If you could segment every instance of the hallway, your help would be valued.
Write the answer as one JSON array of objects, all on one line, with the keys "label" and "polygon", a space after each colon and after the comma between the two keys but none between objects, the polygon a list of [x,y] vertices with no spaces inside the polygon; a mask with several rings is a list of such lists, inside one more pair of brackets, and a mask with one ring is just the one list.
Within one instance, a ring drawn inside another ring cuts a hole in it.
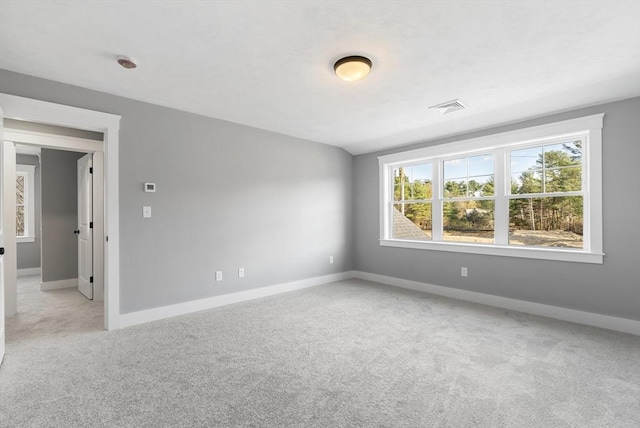
[{"label": "hallway", "polygon": [[30,348],[41,339],[47,339],[103,330],[104,316],[103,302],[89,300],[82,296],[76,288],[69,288],[47,291],[40,291],[40,276],[18,277],[18,314],[6,319],[6,335],[7,357],[11,357],[18,350],[23,351],[22,346]]}]

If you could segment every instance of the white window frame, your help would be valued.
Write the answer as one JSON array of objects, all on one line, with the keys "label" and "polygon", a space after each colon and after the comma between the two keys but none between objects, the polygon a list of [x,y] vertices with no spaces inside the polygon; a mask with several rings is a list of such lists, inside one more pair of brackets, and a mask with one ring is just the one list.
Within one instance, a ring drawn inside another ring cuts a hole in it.
[{"label": "white window frame", "polygon": [[[379,157],[380,219],[380,246],[514,257],[603,264],[602,211],[602,132],[604,113],[589,116],[477,138],[386,155]],[[567,141],[566,138],[582,138],[585,143],[582,153],[583,161],[584,232],[582,249],[508,246],[509,199],[515,196],[510,194],[510,164],[508,156],[510,150],[516,147],[541,145],[556,139]],[[485,153],[495,153],[495,244],[462,243],[442,240],[442,160]],[[433,162],[433,241],[418,241],[395,239],[391,237],[391,213],[389,206],[393,199],[393,169],[407,164]]]},{"label": "white window frame", "polygon": [[26,235],[16,237],[17,243],[26,243],[35,242],[35,165],[30,165],[16,164],[16,175],[20,175],[25,177],[24,201],[25,223],[25,229]]}]

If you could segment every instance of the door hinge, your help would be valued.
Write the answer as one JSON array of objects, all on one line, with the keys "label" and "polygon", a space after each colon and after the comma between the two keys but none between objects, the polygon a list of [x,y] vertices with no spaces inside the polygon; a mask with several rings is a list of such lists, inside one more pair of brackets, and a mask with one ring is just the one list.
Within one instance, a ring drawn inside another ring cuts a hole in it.
[{"label": "door hinge", "polygon": [[5,249],[4,247],[0,247],[0,255],[4,255],[5,253]]},{"label": "door hinge", "polygon": [[91,175],[93,172],[93,167],[90,167],[89,172]]},{"label": "door hinge", "polygon": [[94,279],[92,275],[90,278],[90,281],[88,282],[93,283],[94,281]]},{"label": "door hinge", "polygon": [[93,228],[93,222],[90,222],[89,227],[92,228]]}]

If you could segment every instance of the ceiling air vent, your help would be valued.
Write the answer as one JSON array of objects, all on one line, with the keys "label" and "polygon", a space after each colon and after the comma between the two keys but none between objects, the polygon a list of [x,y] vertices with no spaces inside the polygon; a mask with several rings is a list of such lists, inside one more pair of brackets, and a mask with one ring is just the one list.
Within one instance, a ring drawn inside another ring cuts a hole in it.
[{"label": "ceiling air vent", "polygon": [[429,109],[434,109],[441,114],[446,114],[465,109],[467,106],[463,102],[458,99],[453,100],[429,107]]}]

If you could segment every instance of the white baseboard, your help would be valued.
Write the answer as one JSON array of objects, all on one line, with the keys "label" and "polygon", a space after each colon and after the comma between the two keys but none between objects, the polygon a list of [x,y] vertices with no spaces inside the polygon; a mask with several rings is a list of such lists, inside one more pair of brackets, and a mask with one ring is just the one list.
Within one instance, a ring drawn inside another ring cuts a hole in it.
[{"label": "white baseboard", "polygon": [[60,289],[67,288],[78,288],[78,278],[71,278],[73,279],[68,279],[55,281],[41,282],[40,291],[47,291]]},{"label": "white baseboard", "polygon": [[41,268],[39,267],[37,268],[30,268],[18,269],[17,271],[17,275],[18,277],[31,276],[40,275],[41,273]]},{"label": "white baseboard", "polygon": [[129,313],[121,314],[119,318],[119,327],[121,328],[158,320],[191,313],[222,306],[302,289],[333,282],[353,278],[353,271],[327,275],[286,283],[254,289],[212,297],[176,304]]},{"label": "white baseboard", "polygon": [[457,299],[486,305],[516,311],[607,329],[636,335],[640,335],[640,321],[598,314],[531,302],[480,293],[403,279],[358,271],[354,271],[353,276],[357,278],[383,284]]},{"label": "white baseboard", "polygon": [[[407,289],[520,312],[612,330],[636,335],[640,335],[640,321],[604,315],[537,303],[430,284],[358,271],[349,271],[340,273],[328,275],[223,295],[129,313],[120,315],[118,328],[121,328],[191,313],[222,306],[316,286],[342,280],[356,278]],[[74,281],[73,286],[77,286],[77,279],[67,281]],[[43,284],[51,284],[65,281]]]}]

